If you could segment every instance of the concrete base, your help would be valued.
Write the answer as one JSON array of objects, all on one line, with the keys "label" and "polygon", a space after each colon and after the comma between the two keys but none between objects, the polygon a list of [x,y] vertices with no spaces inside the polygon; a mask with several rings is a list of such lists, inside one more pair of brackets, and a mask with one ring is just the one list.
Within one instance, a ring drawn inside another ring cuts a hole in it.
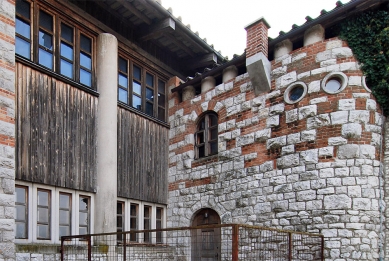
[{"label": "concrete base", "polygon": [[270,77],[271,65],[266,56],[262,52],[254,55],[246,59],[246,65],[249,76],[253,86],[254,91],[257,96],[263,93],[269,92],[271,87],[270,81]]}]

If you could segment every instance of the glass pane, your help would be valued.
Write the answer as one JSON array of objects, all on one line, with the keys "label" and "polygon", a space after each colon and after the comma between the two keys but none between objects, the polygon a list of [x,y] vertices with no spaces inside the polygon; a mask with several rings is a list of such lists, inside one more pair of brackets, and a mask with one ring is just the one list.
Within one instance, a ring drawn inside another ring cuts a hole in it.
[{"label": "glass pane", "polygon": [[210,131],[210,140],[212,140],[217,139],[218,135],[218,129],[216,128],[212,129]]},{"label": "glass pane", "polygon": [[291,101],[296,101],[302,96],[304,92],[304,88],[303,87],[299,85],[299,86],[294,87],[290,92],[289,97]]},{"label": "glass pane", "polygon": [[140,83],[139,83],[135,81],[133,81],[133,92],[138,94],[141,95],[141,87]]},{"label": "glass pane", "polygon": [[66,236],[70,235],[70,227],[68,226],[59,226],[59,234],[60,238],[62,236]]},{"label": "glass pane", "polygon": [[215,126],[218,124],[218,120],[217,116],[211,114],[210,116],[209,114],[209,117],[210,127]]},{"label": "glass pane", "polygon": [[20,55],[28,59],[30,59],[30,43],[23,40],[18,37],[16,37],[16,41],[15,46],[16,44],[16,48],[15,52]]},{"label": "glass pane", "polygon": [[131,207],[130,214],[132,216],[137,216],[137,206],[135,205],[131,205],[130,209]]},{"label": "glass pane", "polygon": [[144,217],[150,217],[150,208],[149,207],[145,207],[144,210]]},{"label": "glass pane", "polygon": [[38,238],[42,238],[47,239],[49,238],[49,229],[48,225],[38,225],[38,229],[37,234],[38,232]]},{"label": "glass pane", "polygon": [[88,37],[82,34],[81,35],[80,41],[81,49],[89,53],[91,53],[91,39]]},{"label": "glass pane", "polygon": [[203,146],[199,147],[198,148],[199,156],[200,158],[205,156],[205,147]]},{"label": "glass pane", "polygon": [[119,57],[119,70],[123,72],[127,73],[127,60],[123,59],[124,58]]},{"label": "glass pane", "polygon": [[123,224],[123,220],[122,216],[117,216],[117,227],[120,227],[121,228]]},{"label": "glass pane", "polygon": [[63,42],[61,42],[61,56],[70,60],[73,61],[73,47]]},{"label": "glass pane", "polygon": [[145,110],[146,114],[147,114],[151,116],[153,116],[153,104],[148,102],[146,102],[146,112]]},{"label": "glass pane", "polygon": [[79,210],[82,211],[86,211],[88,210],[88,206],[89,200],[88,198],[80,197],[79,202]]},{"label": "glass pane", "polygon": [[123,204],[121,203],[117,203],[117,214],[122,214],[123,210]]},{"label": "glass pane", "polygon": [[204,118],[199,122],[198,126],[198,130],[204,130],[205,128],[205,118]]},{"label": "glass pane", "polygon": [[217,142],[211,142],[210,145],[210,155],[215,154],[216,154],[218,150],[218,146]]},{"label": "glass pane", "polygon": [[52,53],[46,52],[45,50],[41,49],[39,49],[39,64],[40,64],[50,69],[53,69]]},{"label": "glass pane", "polygon": [[88,232],[87,227],[80,227],[79,230],[79,234],[81,235],[88,234]]},{"label": "glass pane", "polygon": [[17,205],[15,206],[16,210],[16,214],[15,212],[16,217],[15,218],[16,220],[25,221],[26,219],[26,210],[25,206]]},{"label": "glass pane", "polygon": [[158,105],[164,107],[165,107],[165,96],[164,94],[160,94],[159,92],[158,97]]},{"label": "glass pane", "polygon": [[91,87],[92,79],[91,73],[82,69],[80,69],[80,83],[81,83],[87,86]]},{"label": "glass pane", "polygon": [[119,97],[118,100],[124,103],[128,104],[128,92],[125,90],[120,88],[118,89],[118,93]]},{"label": "glass pane", "polygon": [[16,3],[16,13],[17,13],[22,16],[28,19],[30,19],[30,4],[28,2],[21,0],[17,0]]},{"label": "glass pane", "polygon": [[338,79],[334,78],[332,79],[331,79],[327,82],[325,86],[326,90],[333,92],[335,92],[339,90],[341,86],[341,82]]},{"label": "glass pane", "polygon": [[79,222],[80,226],[84,225],[84,226],[88,225],[88,214],[83,212],[80,212],[79,215]]},{"label": "glass pane", "polygon": [[66,25],[62,23],[61,24],[61,37],[69,42],[73,43],[73,28]]},{"label": "glass pane", "polygon": [[65,194],[60,194],[59,205],[60,209],[61,208],[69,209],[70,205],[70,196]]},{"label": "glass pane", "polygon": [[17,18],[16,19],[16,33],[23,36],[28,39],[30,39],[30,25],[27,23]]},{"label": "glass pane", "polygon": [[24,223],[17,222],[16,225],[16,238],[25,238],[27,237],[26,232],[26,224]]},{"label": "glass pane", "polygon": [[44,47],[48,49],[48,50],[52,50],[53,49],[52,40],[52,35],[47,33],[43,31],[39,31],[39,44]]},{"label": "glass pane", "polygon": [[60,210],[59,213],[59,223],[63,225],[70,224],[70,212],[65,210]]},{"label": "glass pane", "polygon": [[162,217],[162,209],[161,208],[157,208],[156,211],[156,217],[157,219],[161,219]]},{"label": "glass pane", "polygon": [[26,201],[26,190],[25,188],[17,187],[15,189],[15,201],[18,203],[25,203]]},{"label": "glass pane", "polygon": [[196,136],[197,136],[197,144],[200,144],[204,143],[204,132],[198,132]]},{"label": "glass pane", "polygon": [[86,68],[87,69],[91,70],[92,66],[92,62],[90,56],[83,53],[80,53],[80,65]]},{"label": "glass pane", "polygon": [[165,121],[165,109],[164,109],[160,107],[158,109],[158,119],[162,121]]},{"label": "glass pane", "polygon": [[128,81],[127,76],[124,75],[119,73],[118,79],[119,85],[127,89],[128,85]]},{"label": "glass pane", "polygon": [[149,101],[153,101],[154,98],[153,91],[152,89],[146,88],[146,99],[151,100]]},{"label": "glass pane", "polygon": [[154,87],[154,79],[153,75],[152,75],[148,73],[146,73],[146,84],[149,86]]},{"label": "glass pane", "polygon": [[135,218],[131,218],[130,221],[130,229],[137,229],[137,219]]},{"label": "glass pane", "polygon": [[48,206],[49,196],[48,192],[44,191],[38,191],[38,205],[43,206]]},{"label": "glass pane", "polygon": [[49,210],[46,208],[38,208],[38,222],[43,223],[47,223],[49,220]]},{"label": "glass pane", "polygon": [[134,65],[133,68],[133,78],[139,80],[140,82],[141,78],[141,69],[138,67]]},{"label": "glass pane", "polygon": [[140,110],[141,110],[141,98],[137,96],[133,95],[133,104],[132,106],[137,109]]},{"label": "glass pane", "polygon": [[61,59],[60,69],[60,73],[65,76],[70,78],[73,79],[73,64]]},{"label": "glass pane", "polygon": [[50,31],[53,31],[53,20],[52,16],[48,14],[41,10],[40,9],[39,18],[39,25],[44,28]]},{"label": "glass pane", "polygon": [[165,94],[165,83],[163,81],[159,80],[158,81],[158,92],[162,94]]}]

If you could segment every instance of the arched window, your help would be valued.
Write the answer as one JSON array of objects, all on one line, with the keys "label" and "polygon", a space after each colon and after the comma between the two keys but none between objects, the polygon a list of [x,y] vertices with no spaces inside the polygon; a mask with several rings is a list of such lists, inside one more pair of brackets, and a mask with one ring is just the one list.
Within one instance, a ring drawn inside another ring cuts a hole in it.
[{"label": "arched window", "polygon": [[207,113],[201,117],[197,125],[195,136],[196,158],[200,158],[205,157],[212,155],[217,154],[218,150],[218,117],[216,113],[209,112],[211,113]]}]

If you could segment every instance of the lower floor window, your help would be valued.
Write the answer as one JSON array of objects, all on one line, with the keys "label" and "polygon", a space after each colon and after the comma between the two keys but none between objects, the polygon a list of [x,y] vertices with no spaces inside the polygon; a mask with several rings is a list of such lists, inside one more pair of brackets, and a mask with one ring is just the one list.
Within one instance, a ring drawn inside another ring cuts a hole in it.
[{"label": "lower floor window", "polygon": [[93,194],[78,191],[19,181],[15,188],[15,227],[16,239],[20,242],[49,241],[53,243],[59,243],[61,236],[91,233],[91,210]]},{"label": "lower floor window", "polygon": [[[124,199],[117,202],[117,232],[128,231],[161,229],[166,227],[165,206],[148,202],[144,202]],[[160,232],[129,233],[126,237],[118,235],[118,237],[123,244],[125,239],[127,243],[135,242],[133,243],[149,243],[153,244],[158,243],[164,243],[164,232],[158,231]]]}]

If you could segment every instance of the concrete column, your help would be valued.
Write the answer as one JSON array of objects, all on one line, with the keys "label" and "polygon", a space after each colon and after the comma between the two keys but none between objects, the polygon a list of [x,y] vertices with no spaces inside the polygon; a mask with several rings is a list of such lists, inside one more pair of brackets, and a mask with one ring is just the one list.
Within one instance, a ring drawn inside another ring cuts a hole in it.
[{"label": "concrete column", "polygon": [[238,73],[238,70],[236,66],[234,65],[228,67],[223,70],[223,74],[222,79],[224,84],[225,83],[234,78],[237,77]]},{"label": "concrete column", "polygon": [[100,94],[98,102],[97,129],[97,191],[95,199],[95,208],[94,233],[116,232],[116,226],[117,187],[117,96],[118,46],[117,40],[112,34],[103,33],[98,36],[97,43],[97,70],[96,74],[97,80],[97,90]]},{"label": "concrete column", "polygon": [[214,77],[210,76],[209,76],[205,78],[204,78],[201,83],[201,93],[205,93],[209,91],[215,87],[216,82]]},{"label": "concrete column", "polygon": [[319,24],[318,24],[305,31],[304,36],[304,46],[305,46],[318,42],[323,41],[325,38],[325,29]]},{"label": "concrete column", "polygon": [[293,49],[293,43],[288,39],[285,40],[279,43],[275,46],[274,57],[275,58],[277,58],[290,53]]},{"label": "concrete column", "polygon": [[192,85],[188,86],[183,89],[182,96],[182,101],[190,100],[194,98],[195,96],[195,89]]}]

